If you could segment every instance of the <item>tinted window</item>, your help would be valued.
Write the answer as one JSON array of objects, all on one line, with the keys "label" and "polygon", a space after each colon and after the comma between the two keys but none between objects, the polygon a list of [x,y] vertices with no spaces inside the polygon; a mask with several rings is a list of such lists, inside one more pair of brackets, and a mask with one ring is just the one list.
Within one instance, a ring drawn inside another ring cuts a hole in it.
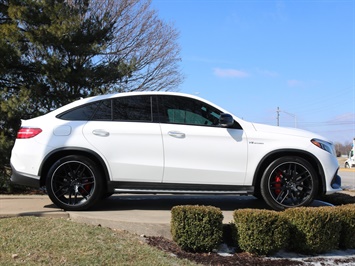
[{"label": "tinted window", "polygon": [[107,100],[101,101],[93,117],[92,116],[92,120],[98,121],[103,120],[103,121],[112,120],[112,106],[111,108],[112,103],[111,99],[109,99]]},{"label": "tinted window", "polygon": [[159,104],[160,120],[161,122],[177,124],[200,125],[216,126],[219,125],[219,120],[221,111],[203,102],[197,100],[184,97],[174,96],[159,96]]},{"label": "tinted window", "polygon": [[144,95],[142,96],[138,96],[120,97],[113,99],[113,120],[118,121],[123,121],[152,122],[152,112],[151,95]]},{"label": "tinted window", "polygon": [[79,107],[68,111],[62,114],[58,115],[58,118],[66,120],[79,120],[86,121],[91,119],[97,108],[99,104],[99,102],[93,102],[95,103],[90,103]]},{"label": "tinted window", "polygon": [[68,111],[58,116],[58,118],[69,120],[82,120],[86,121],[90,120],[99,121],[121,121],[144,122],[152,122],[152,112],[151,95],[144,95],[142,96],[136,96],[120,97],[101,101],[88,104]]}]

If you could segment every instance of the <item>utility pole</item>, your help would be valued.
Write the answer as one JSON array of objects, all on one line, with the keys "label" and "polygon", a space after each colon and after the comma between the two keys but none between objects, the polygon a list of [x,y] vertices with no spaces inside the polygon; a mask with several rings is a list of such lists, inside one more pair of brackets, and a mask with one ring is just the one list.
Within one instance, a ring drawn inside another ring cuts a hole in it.
[{"label": "utility pole", "polygon": [[294,127],[297,128],[297,118],[295,114],[292,114],[288,112],[281,110],[280,109],[278,106],[276,111],[277,113],[277,126],[279,126],[280,122],[280,112],[282,112],[294,118]]}]

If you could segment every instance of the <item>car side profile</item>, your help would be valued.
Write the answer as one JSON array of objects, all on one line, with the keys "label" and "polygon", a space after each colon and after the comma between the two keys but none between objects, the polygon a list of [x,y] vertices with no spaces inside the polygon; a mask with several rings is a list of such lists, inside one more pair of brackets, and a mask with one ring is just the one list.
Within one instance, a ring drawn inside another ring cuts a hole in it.
[{"label": "car side profile", "polygon": [[215,104],[195,96],[180,93],[164,92],[141,92],[139,93],[123,93],[93,97],[76,101],[42,116],[22,121],[11,155],[12,182],[32,187],[45,187],[50,198],[57,206],[65,210],[76,211],[89,209],[99,200],[115,193],[221,194],[254,195],[265,200],[270,207],[276,210],[309,205],[319,194],[329,194],[340,190],[341,179],[338,175],[338,164],[332,143],[317,135],[303,130],[277,127],[247,122],[229,113]]}]

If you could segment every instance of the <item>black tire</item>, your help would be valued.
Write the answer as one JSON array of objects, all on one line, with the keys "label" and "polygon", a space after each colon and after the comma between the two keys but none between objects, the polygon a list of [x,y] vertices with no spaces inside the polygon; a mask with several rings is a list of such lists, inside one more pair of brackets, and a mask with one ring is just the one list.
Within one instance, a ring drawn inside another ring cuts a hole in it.
[{"label": "black tire", "polygon": [[81,211],[86,210],[93,206],[102,196],[103,184],[103,180],[102,175],[95,163],[87,157],[74,155],[70,155],[60,159],[54,163],[47,174],[46,185],[47,191],[50,198],[58,207],[68,211]]},{"label": "black tire", "polygon": [[318,179],[316,173],[311,165],[305,160],[299,157],[287,156],[274,160],[265,170],[261,180],[261,193],[266,203],[272,208],[279,211],[288,208],[304,206],[308,206],[316,196],[318,192]]},{"label": "black tire", "polygon": [[345,163],[345,168],[350,168],[350,165],[347,163]]},{"label": "black tire", "polygon": [[263,197],[260,190],[260,187],[256,186],[253,194],[254,197],[260,200],[263,200]]},{"label": "black tire", "polygon": [[107,193],[103,193],[101,197],[102,200],[106,199],[112,196],[114,193],[108,192]]}]

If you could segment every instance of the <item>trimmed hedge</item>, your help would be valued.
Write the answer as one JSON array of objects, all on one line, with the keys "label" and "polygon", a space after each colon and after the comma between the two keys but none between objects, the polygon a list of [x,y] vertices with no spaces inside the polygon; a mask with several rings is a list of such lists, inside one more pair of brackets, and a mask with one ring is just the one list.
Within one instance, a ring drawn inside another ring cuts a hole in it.
[{"label": "trimmed hedge", "polygon": [[339,249],[355,249],[355,203],[336,207],[321,207],[313,208],[305,207],[288,209],[283,212],[253,209],[245,209],[235,210],[233,214],[234,223],[222,224],[223,216],[221,210],[215,207],[207,206],[177,206],[172,209],[171,231],[175,242],[184,250],[195,252],[210,252],[221,244],[222,240],[229,245],[236,247],[240,250],[259,255],[268,255],[285,248],[292,251],[304,254],[317,254]]},{"label": "trimmed hedge", "polygon": [[177,206],[173,207],[171,212],[172,216],[171,221],[171,231],[173,239],[183,250],[197,252],[209,252],[218,247],[222,242],[223,228],[223,215],[221,210],[215,207],[209,206],[188,205],[184,206]]},{"label": "trimmed hedge", "polygon": [[342,249],[355,249],[355,204],[349,205],[351,204],[347,205],[343,205],[332,209],[332,210],[340,221],[341,223],[341,228],[339,244],[339,248]]},{"label": "trimmed hedge", "polygon": [[277,212],[267,210],[245,209],[236,210],[233,215],[237,233],[237,243],[241,250],[260,255],[265,255],[274,253],[287,246],[289,239],[289,226],[288,221]]},{"label": "trimmed hedge", "polygon": [[308,254],[316,254],[338,249],[339,245],[341,227],[341,223],[338,215],[334,215],[335,213],[333,207],[325,207],[311,208],[302,207],[296,208],[288,209],[281,214],[289,221],[292,238],[289,242],[288,248],[293,251]]}]

